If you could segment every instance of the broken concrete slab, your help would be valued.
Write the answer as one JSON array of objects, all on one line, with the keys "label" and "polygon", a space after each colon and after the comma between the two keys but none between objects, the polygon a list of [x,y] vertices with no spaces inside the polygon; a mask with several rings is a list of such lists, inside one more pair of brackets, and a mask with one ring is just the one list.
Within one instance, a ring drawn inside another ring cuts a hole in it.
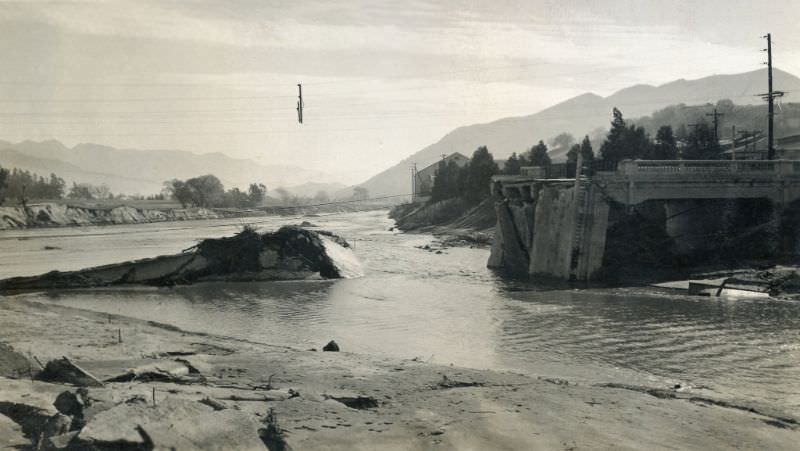
[{"label": "broken concrete slab", "polygon": [[284,226],[277,231],[262,234],[248,228],[234,236],[217,239],[206,239],[184,253],[96,267],[78,271],[64,272],[54,271],[34,277],[18,277],[0,280],[0,292],[47,289],[96,287],[131,284],[166,286],[204,281],[298,280],[311,277],[332,278],[356,277],[361,275],[361,270],[347,243],[342,239],[332,234],[323,234],[294,226]]},{"label": "broken concrete slab", "polygon": [[0,376],[16,378],[26,377],[31,378],[36,377],[41,369],[39,365],[7,344],[0,342]]},{"label": "broken concrete slab", "polygon": [[137,425],[147,428],[157,425],[166,418],[170,418],[170,423],[180,425],[184,422],[191,422],[201,414],[212,411],[211,407],[193,401],[189,401],[172,397],[166,397],[159,400],[156,405],[143,401],[137,401],[122,403],[97,414],[88,422],[79,435],[80,440],[109,445],[117,444],[140,445],[144,443],[144,439],[136,429]]},{"label": "broken concrete slab", "polygon": [[86,387],[102,387],[103,383],[96,377],[65,356],[60,359],[52,360],[46,363],[44,370],[39,375],[39,380],[54,382],[63,382]]},{"label": "broken concrete slab", "polygon": [[105,382],[127,382],[135,380],[143,382],[154,381],[183,383],[192,380],[202,379],[197,370],[180,359],[171,360],[161,359],[134,359],[130,360],[98,361],[88,362],[84,365]]},{"label": "broken concrete slab", "polygon": [[120,404],[95,416],[84,428],[78,437],[81,441],[103,446],[144,446],[149,439],[155,449],[193,449],[216,450],[238,449],[247,450],[263,450],[264,446],[258,432],[263,426],[249,414],[231,409],[217,411],[204,403],[171,397],[166,397],[157,401],[156,405],[139,401]]},{"label": "broken concrete slab", "polygon": [[21,449],[31,445],[31,440],[25,437],[21,426],[16,423],[7,416],[0,414],[0,449]]},{"label": "broken concrete slab", "polygon": [[57,450],[66,449],[71,445],[71,443],[79,433],[79,431],[73,431],[63,434],[59,435],[50,437],[45,440],[45,445],[49,447],[49,449],[53,449]]}]

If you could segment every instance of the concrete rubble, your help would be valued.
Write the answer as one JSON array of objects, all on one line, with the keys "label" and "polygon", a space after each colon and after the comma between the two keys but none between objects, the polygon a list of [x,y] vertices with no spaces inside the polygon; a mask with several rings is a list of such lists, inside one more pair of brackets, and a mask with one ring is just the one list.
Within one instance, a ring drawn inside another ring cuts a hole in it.
[{"label": "concrete rubble", "polygon": [[54,271],[37,276],[12,278],[0,280],[0,292],[46,289],[81,288],[139,284],[161,286],[211,281],[292,280],[312,278],[334,278],[355,277],[360,275],[360,269],[346,241],[328,232],[307,230],[296,226],[285,226],[272,233],[260,233],[248,228],[234,236],[217,239],[206,239],[182,253],[67,272]]}]

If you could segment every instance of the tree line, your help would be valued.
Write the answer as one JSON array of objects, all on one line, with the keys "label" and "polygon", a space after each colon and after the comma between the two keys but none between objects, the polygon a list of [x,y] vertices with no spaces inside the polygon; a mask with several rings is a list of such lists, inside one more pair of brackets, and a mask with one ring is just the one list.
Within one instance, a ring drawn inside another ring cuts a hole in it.
[{"label": "tree line", "polygon": [[14,199],[21,201],[32,198],[45,199],[58,199],[64,197],[66,185],[65,180],[51,173],[49,177],[40,176],[32,172],[15,168],[7,169],[0,167],[0,204],[6,199]]},{"label": "tree line", "polygon": [[[725,158],[712,124],[700,120],[689,132],[684,125],[676,132],[671,124],[662,125],[655,129],[655,138],[644,128],[654,129],[654,122],[649,118],[640,119],[641,124],[626,121],[619,109],[613,107],[611,124],[596,155],[588,134],[579,143],[569,133],[561,133],[549,142],[555,148],[561,150],[566,149],[566,164],[575,166],[580,154],[583,166],[590,168],[595,166],[610,169],[624,159],[661,160],[685,159],[690,160],[713,160]],[[496,174],[519,175],[523,166],[538,166],[549,170],[553,164],[546,144],[542,140],[520,154],[514,152],[505,162],[501,172],[488,149],[484,146],[478,148],[468,163],[461,167],[453,161],[439,163],[429,202],[436,202],[447,199],[459,197],[474,205],[489,196],[490,178]],[[667,116],[673,116],[678,106],[658,111],[653,117],[668,123]],[[728,100],[719,102],[716,107],[725,111],[734,111],[734,104]],[[754,108],[745,108],[748,117]]]},{"label": "tree line", "polygon": [[224,208],[248,208],[261,205],[266,196],[267,190],[266,185],[259,183],[251,183],[246,191],[242,191],[237,188],[233,188],[226,191],[221,181],[215,176],[211,174],[195,177],[184,180],[175,179],[164,182],[164,188],[162,192],[167,196],[177,201],[185,208],[189,206],[207,208],[215,207]]}]

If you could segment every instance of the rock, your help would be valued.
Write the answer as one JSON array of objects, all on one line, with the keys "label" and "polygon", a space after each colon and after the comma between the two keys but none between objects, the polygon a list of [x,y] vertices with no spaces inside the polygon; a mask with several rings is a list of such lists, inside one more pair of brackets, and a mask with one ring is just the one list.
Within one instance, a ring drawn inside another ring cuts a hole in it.
[{"label": "rock", "polygon": [[36,377],[40,370],[39,365],[31,361],[24,355],[16,351],[10,346],[0,342],[0,376],[14,378],[20,378],[25,377],[29,378]]},{"label": "rock", "polygon": [[64,434],[69,433],[72,419],[68,416],[61,413],[57,413],[50,418],[45,424],[42,431],[42,435],[47,438]]},{"label": "rock", "polygon": [[54,403],[53,404],[59,412],[65,415],[74,416],[82,415],[85,405],[83,399],[73,392],[65,391],[58,395]]},{"label": "rock", "polygon": [[63,449],[67,449],[70,445],[72,441],[79,433],[79,431],[72,431],[59,435],[50,437],[45,441],[49,447],[48,449],[54,449],[58,450]]},{"label": "rock", "polygon": [[86,425],[79,435],[80,440],[92,442],[101,450],[105,446],[124,449],[151,446],[155,449],[198,449],[217,450],[238,449],[247,450],[265,448],[259,436],[260,424],[247,413],[230,409],[215,411],[210,407],[199,402],[169,397],[165,397],[155,405],[137,402],[120,404],[98,415]]},{"label": "rock", "polygon": [[20,425],[19,425],[6,416],[1,414],[0,415],[0,449],[24,449],[32,444],[25,436]]},{"label": "rock", "polygon": [[340,350],[339,345],[333,340],[332,340],[323,347],[323,351],[330,352],[339,352]]},{"label": "rock", "polygon": [[66,357],[60,359],[52,360],[47,363],[44,369],[39,375],[39,379],[51,382],[64,382],[86,387],[102,387],[103,383],[95,377],[83,369]]}]

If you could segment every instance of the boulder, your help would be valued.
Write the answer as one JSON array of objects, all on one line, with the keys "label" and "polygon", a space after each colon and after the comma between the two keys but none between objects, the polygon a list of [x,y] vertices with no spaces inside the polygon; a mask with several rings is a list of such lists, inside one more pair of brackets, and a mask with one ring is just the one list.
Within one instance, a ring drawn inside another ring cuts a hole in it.
[{"label": "boulder", "polygon": [[323,351],[332,352],[339,352],[340,350],[339,345],[333,340],[332,340],[323,347]]},{"label": "boulder", "polygon": [[60,413],[70,416],[82,416],[85,405],[83,399],[76,394],[70,391],[65,391],[60,393],[53,404]]}]

